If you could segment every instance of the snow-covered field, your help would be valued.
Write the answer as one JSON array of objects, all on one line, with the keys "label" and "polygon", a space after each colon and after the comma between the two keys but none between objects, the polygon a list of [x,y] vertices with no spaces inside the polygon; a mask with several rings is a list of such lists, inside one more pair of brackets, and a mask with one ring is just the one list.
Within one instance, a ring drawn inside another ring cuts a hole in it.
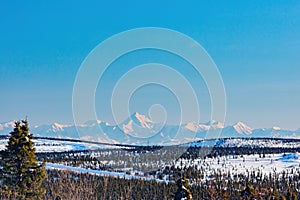
[{"label": "snow-covered field", "polygon": [[53,170],[51,169],[62,170],[66,170],[75,172],[80,173],[87,173],[100,176],[106,176],[118,178],[133,179],[148,180],[146,181],[154,180],[158,182],[169,182],[168,180],[164,180],[158,179],[153,176],[144,176],[142,172],[137,172],[133,171],[129,174],[124,172],[115,172],[100,170],[96,170],[83,168],[77,167],[73,167],[60,164],[52,163],[46,163],[46,169]]},{"label": "snow-covered field", "polygon": [[[211,175],[215,172],[219,172],[222,174],[226,174],[230,171],[231,176],[242,174],[246,175],[252,173],[250,172],[255,172],[256,175],[260,174],[263,176],[271,174],[281,174],[281,176],[283,171],[287,176],[292,175],[295,170],[300,170],[300,153],[290,153],[288,154],[268,154],[263,157],[257,154],[253,155],[244,155],[243,157],[229,156],[224,156],[215,158],[197,159],[193,160],[185,159],[179,159],[175,164],[176,167],[182,168],[187,167],[185,168],[192,167],[204,171],[203,179],[210,179]],[[103,176],[108,176],[124,178],[129,179],[135,178],[145,180],[168,181],[168,176],[166,176],[161,180],[154,176],[144,176],[144,172],[139,172],[131,171],[124,168],[123,171],[120,169],[123,172],[118,172],[99,170],[95,170],[87,168],[79,167],[74,167],[61,164],[51,163],[46,164],[47,169],[69,170],[80,173],[88,173]]]},{"label": "snow-covered field", "polygon": [[[60,152],[71,151],[90,150],[108,148],[119,148],[115,146],[110,146],[97,144],[93,144],[80,142],[60,141],[41,139],[34,139],[33,141],[35,145],[37,153],[46,152]],[[7,144],[8,139],[1,139],[0,142],[0,150],[4,150]]]},{"label": "snow-covered field", "polygon": [[288,153],[286,154],[266,154],[264,157],[257,154],[252,155],[234,156],[224,156],[215,158],[197,159],[193,160],[187,159],[179,159],[176,164],[177,167],[181,167],[181,165],[187,167],[191,166],[200,169],[202,166],[208,178],[213,171],[218,171],[225,174],[230,171],[232,175],[237,174],[246,174],[249,172],[253,171],[261,173],[264,175],[269,175],[269,173],[280,173],[284,171],[288,174],[290,174],[295,170],[300,169],[300,153]]},{"label": "snow-covered field", "polygon": [[46,169],[53,169],[64,170],[68,170],[80,173],[88,173],[103,176],[110,176],[115,177],[124,178],[128,179],[135,178],[146,180],[153,180],[154,178],[128,174],[121,172],[115,172],[100,170],[87,169],[85,168],[68,166],[60,164],[52,163],[46,163]]}]

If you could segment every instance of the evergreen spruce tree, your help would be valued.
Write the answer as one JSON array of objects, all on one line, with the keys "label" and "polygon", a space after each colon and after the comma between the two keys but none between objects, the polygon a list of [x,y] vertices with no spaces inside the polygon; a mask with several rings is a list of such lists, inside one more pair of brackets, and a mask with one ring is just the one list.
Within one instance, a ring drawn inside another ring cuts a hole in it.
[{"label": "evergreen spruce tree", "polygon": [[36,160],[35,155],[35,150],[33,140],[33,135],[29,133],[29,128],[27,120],[23,120],[22,123],[19,121],[15,122],[15,126],[14,130],[10,133],[10,137],[4,153],[3,160],[1,177],[2,181],[2,186],[7,196],[11,199],[42,199],[45,191],[42,187],[42,183],[46,177],[45,163],[39,165]]}]

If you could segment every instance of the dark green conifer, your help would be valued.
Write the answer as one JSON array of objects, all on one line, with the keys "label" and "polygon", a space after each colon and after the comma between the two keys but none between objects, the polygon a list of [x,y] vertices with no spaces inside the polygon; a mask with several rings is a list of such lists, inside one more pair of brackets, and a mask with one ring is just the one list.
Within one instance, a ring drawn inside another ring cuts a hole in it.
[{"label": "dark green conifer", "polygon": [[10,137],[3,156],[3,164],[1,171],[2,186],[7,196],[11,199],[42,199],[45,191],[42,187],[42,183],[46,177],[45,163],[39,165],[36,160],[34,144],[32,140],[33,139],[33,135],[29,133],[29,128],[27,120],[23,120],[22,122],[19,121],[15,122],[15,126],[14,130],[10,133]]}]

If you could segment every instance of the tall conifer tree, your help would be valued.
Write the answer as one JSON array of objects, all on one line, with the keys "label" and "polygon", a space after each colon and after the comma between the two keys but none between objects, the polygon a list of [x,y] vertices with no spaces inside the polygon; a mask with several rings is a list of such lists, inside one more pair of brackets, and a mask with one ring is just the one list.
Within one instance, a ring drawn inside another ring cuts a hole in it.
[{"label": "tall conifer tree", "polygon": [[10,137],[4,153],[3,160],[2,173],[2,184],[4,191],[6,191],[8,197],[14,199],[42,199],[45,191],[42,187],[42,183],[46,177],[45,163],[39,165],[36,160],[34,144],[32,140],[33,139],[33,135],[29,133],[29,128],[27,120],[23,120],[22,122],[19,121],[15,122],[15,126],[14,130],[10,133]]}]

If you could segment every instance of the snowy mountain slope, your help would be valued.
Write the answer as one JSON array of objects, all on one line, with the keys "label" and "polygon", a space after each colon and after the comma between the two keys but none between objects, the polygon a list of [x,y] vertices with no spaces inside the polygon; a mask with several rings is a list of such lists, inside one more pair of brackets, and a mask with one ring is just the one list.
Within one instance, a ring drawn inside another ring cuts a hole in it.
[{"label": "snowy mountain slope", "polygon": [[189,122],[191,123],[187,123],[184,127],[189,130],[193,132],[195,132],[206,131],[210,129],[210,126],[209,125],[201,124],[194,122]]},{"label": "snowy mountain slope", "polygon": [[138,114],[140,113],[135,112],[135,113],[131,115],[128,119],[123,122],[119,127],[121,127],[123,132],[130,135],[134,137],[143,137],[141,138],[147,137],[150,135],[154,135],[158,131],[160,130],[156,130],[156,123],[155,123],[150,119],[144,115]]},{"label": "snowy mountain slope", "polygon": [[239,122],[234,125],[233,124],[233,128],[235,129],[235,131],[241,134],[252,134],[252,128],[251,128],[242,122]]}]

